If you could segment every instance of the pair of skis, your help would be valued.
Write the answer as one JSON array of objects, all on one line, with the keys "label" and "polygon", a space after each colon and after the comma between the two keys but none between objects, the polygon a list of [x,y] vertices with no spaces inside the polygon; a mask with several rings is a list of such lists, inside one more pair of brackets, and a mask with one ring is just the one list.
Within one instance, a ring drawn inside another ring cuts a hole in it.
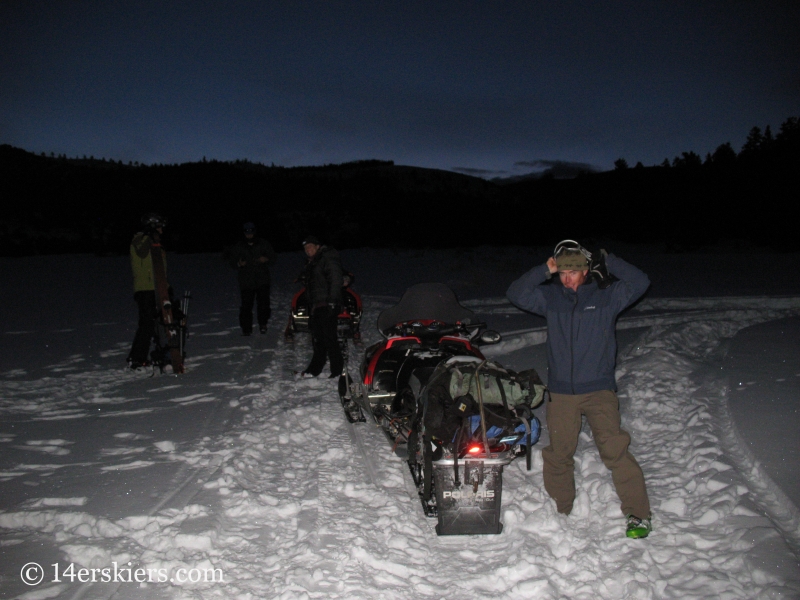
[{"label": "pair of skis", "polygon": [[[169,286],[166,276],[166,271],[163,252],[160,242],[151,243],[151,254],[158,317],[156,325],[158,335],[159,353],[163,348],[168,352],[170,365],[174,374],[180,374],[185,372],[184,361],[186,337],[186,316],[188,312],[188,306],[191,295],[188,291],[184,292],[180,307],[180,311],[183,315],[180,321],[176,321],[169,292]],[[159,357],[159,367],[163,370],[165,357]]]}]

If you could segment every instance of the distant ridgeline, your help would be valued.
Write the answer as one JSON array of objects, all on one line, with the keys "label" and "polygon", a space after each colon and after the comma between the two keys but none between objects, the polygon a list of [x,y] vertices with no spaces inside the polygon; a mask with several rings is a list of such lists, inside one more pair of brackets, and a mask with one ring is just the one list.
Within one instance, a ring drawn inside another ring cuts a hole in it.
[{"label": "distant ridgeline", "polygon": [[71,252],[126,253],[143,213],[156,210],[168,217],[166,247],[179,252],[216,252],[240,236],[242,222],[253,221],[278,250],[297,250],[301,239],[310,232],[341,249],[360,247],[468,247],[482,245],[549,245],[565,237],[663,243],[668,251],[694,250],[720,241],[741,240],[781,250],[800,250],[795,214],[800,200],[800,120],[791,117],[775,135],[754,127],[738,155],[727,143],[704,158],[691,151],[655,167],[629,166],[624,159],[617,160],[613,171],[581,174],[570,180],[550,176],[510,181],[492,181],[453,172],[397,165],[390,161],[367,160],[336,165],[284,168],[243,161],[206,161],[176,165],[135,165],[112,161],[37,155],[6,145],[0,145],[0,197],[4,208],[0,218],[0,255],[9,256]]}]

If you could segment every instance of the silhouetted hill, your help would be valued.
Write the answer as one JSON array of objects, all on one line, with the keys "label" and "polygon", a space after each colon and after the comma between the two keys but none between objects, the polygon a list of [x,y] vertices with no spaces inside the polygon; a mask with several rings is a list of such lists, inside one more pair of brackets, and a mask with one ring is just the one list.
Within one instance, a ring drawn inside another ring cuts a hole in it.
[{"label": "silhouetted hill", "polygon": [[795,117],[786,121],[777,135],[753,129],[739,155],[726,143],[703,160],[690,151],[659,167],[630,167],[620,158],[614,171],[581,174],[569,180],[550,176],[499,183],[448,171],[396,165],[389,161],[366,160],[336,165],[286,168],[241,161],[206,161],[176,165],[125,165],[120,162],[36,155],[7,145],[0,146],[0,194],[5,208],[0,218],[0,255],[70,252],[124,253],[145,212],[158,211],[168,217],[166,247],[183,252],[218,251],[239,237],[242,222],[253,221],[278,250],[296,249],[304,236],[311,232],[337,247],[461,247],[482,245],[549,245],[566,238],[662,242],[669,251],[689,250],[726,240],[741,240],[786,250],[800,247],[794,216],[800,197],[800,124]]},{"label": "silhouetted hill", "polygon": [[218,250],[238,236],[243,222],[253,220],[278,249],[294,248],[311,231],[338,247],[409,245],[408,241],[430,234],[430,245],[473,244],[461,232],[441,232],[438,224],[491,196],[493,185],[479,178],[439,170],[400,166],[384,161],[365,161],[317,167],[269,167],[244,161],[228,162],[208,161],[175,165],[134,166],[111,162],[38,156],[6,145],[0,147],[0,196],[11,200],[0,220],[0,251],[7,255],[69,251],[126,252],[132,233],[138,229],[141,215],[154,209],[169,218],[168,239],[171,248],[186,252]]}]

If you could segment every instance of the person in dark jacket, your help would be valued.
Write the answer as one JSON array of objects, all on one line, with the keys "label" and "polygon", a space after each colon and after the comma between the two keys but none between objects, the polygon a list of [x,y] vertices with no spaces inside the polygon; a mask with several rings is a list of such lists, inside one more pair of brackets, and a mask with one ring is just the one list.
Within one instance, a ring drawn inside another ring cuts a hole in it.
[{"label": "person in dark jacket", "polygon": [[649,279],[642,271],[612,254],[605,256],[605,269],[614,277],[605,279],[602,286],[589,275],[591,254],[574,241],[566,240],[556,247],[555,255],[542,265],[535,267],[511,284],[506,295],[512,303],[525,310],[545,316],[547,321],[548,386],[552,400],[547,404],[547,421],[551,444],[543,450],[545,489],[555,501],[558,512],[568,515],[572,510],[575,494],[573,459],[582,422],[581,415],[586,416],[603,462],[609,469],[627,521],[626,536],[634,538],[646,537],[651,529],[651,513],[642,470],[628,450],[630,435],[621,428],[615,377],[616,348],[615,325],[618,314],[643,295],[649,286]]},{"label": "person in dark jacket", "polygon": [[257,302],[257,317],[260,333],[266,334],[268,321],[271,315],[270,294],[270,275],[269,266],[275,263],[277,256],[271,245],[265,240],[256,236],[256,227],[252,222],[244,223],[243,230],[244,239],[235,245],[227,256],[231,265],[238,270],[238,280],[241,296],[241,305],[239,315],[239,321],[243,336],[251,335],[253,327],[253,306]]},{"label": "person in dark jacket", "polygon": [[303,247],[308,261],[300,277],[305,286],[310,315],[309,327],[312,338],[313,356],[307,368],[302,372],[303,376],[315,377],[320,374],[327,360],[330,361],[331,378],[338,377],[343,373],[344,362],[337,336],[338,316],[342,309],[343,296],[342,291],[344,280],[339,253],[332,247],[323,244],[314,236],[307,236],[303,242]]}]

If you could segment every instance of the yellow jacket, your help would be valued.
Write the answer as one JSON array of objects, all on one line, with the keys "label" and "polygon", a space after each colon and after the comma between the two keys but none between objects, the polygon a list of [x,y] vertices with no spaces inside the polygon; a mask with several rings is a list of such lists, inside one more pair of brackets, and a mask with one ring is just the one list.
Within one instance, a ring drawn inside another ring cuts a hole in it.
[{"label": "yellow jacket", "polygon": [[[152,261],[150,253],[152,240],[145,232],[138,232],[133,239],[130,248],[130,254],[134,286],[134,291],[154,291],[155,287],[154,282]],[[162,254],[166,273],[166,256],[162,249]]]}]

